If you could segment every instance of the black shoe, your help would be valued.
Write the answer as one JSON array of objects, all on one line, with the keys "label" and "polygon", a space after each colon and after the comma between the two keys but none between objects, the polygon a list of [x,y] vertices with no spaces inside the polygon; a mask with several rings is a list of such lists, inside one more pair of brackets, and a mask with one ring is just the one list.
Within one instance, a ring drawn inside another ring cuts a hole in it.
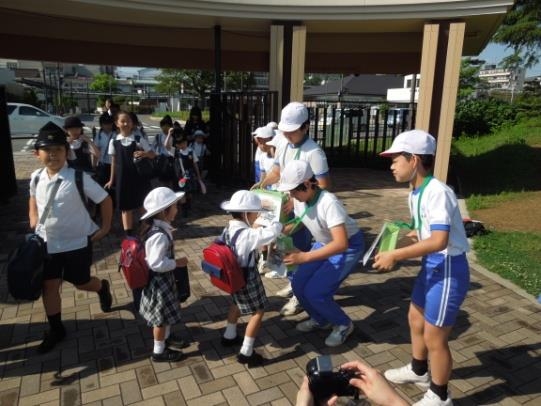
[{"label": "black shoe", "polygon": [[104,279],[102,280],[101,281],[102,285],[101,289],[97,292],[99,297],[100,303],[100,305],[102,312],[110,312],[111,310],[112,300],[112,296],[110,290],[110,286],[108,280]]},{"label": "black shoe", "polygon": [[180,337],[173,335],[175,334],[170,334],[169,339],[168,337],[165,341],[167,347],[182,348],[188,347],[188,343]]},{"label": "black shoe", "polygon": [[37,348],[37,352],[43,354],[48,352],[52,350],[56,345],[56,344],[60,342],[65,338],[66,334],[65,330],[63,328],[60,330],[51,330],[44,333],[44,337],[43,341],[39,344]]},{"label": "black shoe", "polygon": [[253,367],[262,366],[266,360],[263,356],[253,351],[251,355],[252,356],[247,356],[240,353],[237,355],[237,359],[239,363],[243,364],[247,364],[249,368]]},{"label": "black shoe", "polygon": [[164,352],[160,354],[154,353],[151,356],[151,360],[155,362],[177,362],[185,358],[185,355],[181,352],[170,350],[169,348],[165,348]]},{"label": "black shoe", "polygon": [[236,337],[232,339],[228,339],[223,336],[221,338],[221,345],[225,347],[229,347],[238,346],[242,344],[243,340],[243,338],[237,335]]}]

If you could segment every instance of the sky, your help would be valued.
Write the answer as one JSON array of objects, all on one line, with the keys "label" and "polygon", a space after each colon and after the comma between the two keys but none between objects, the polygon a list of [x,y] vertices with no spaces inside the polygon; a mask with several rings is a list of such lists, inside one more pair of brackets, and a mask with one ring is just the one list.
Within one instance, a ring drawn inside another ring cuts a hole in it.
[{"label": "sky", "polygon": [[[489,43],[485,49],[481,53],[478,57],[479,59],[483,60],[488,64],[497,64],[506,56],[511,54],[513,50],[507,49],[502,45]],[[526,77],[535,76],[541,75],[541,62],[526,71]]]}]

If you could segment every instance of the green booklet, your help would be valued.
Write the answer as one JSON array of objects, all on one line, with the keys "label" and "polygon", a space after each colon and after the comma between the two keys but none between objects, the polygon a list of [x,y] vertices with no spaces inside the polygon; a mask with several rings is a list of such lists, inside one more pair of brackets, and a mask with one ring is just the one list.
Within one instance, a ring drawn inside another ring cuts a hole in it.
[{"label": "green booklet", "polygon": [[371,257],[377,247],[379,252],[389,251],[395,249],[399,237],[400,227],[395,224],[391,222],[384,222],[381,229],[376,238],[373,242],[369,248],[365,253],[363,257],[363,266],[365,266]]},{"label": "green booklet", "polygon": [[260,215],[265,219],[271,221],[278,221],[284,224],[287,220],[287,215],[282,212],[283,205],[287,202],[289,196],[285,193],[276,191],[260,189],[256,189],[252,191],[257,194],[261,200],[262,206],[268,211]]}]

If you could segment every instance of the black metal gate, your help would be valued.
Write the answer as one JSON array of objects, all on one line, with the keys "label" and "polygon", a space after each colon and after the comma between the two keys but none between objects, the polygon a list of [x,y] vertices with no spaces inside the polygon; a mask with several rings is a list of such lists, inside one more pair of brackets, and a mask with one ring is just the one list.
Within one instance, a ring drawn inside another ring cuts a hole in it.
[{"label": "black metal gate", "polygon": [[[310,115],[310,136],[324,149],[330,167],[355,167],[388,168],[388,160],[383,159],[377,154],[390,146],[397,134],[414,126],[415,111],[411,112],[407,107],[382,107],[360,102],[355,104],[328,104],[309,107]],[[211,135],[209,142],[212,155],[211,175],[215,183],[234,184],[245,187],[253,183],[253,158],[256,147],[251,134],[257,127],[265,125],[270,121],[278,121],[279,117],[277,92],[234,92],[212,93],[211,98]]]},{"label": "black metal gate", "polygon": [[211,174],[215,183],[235,184],[245,186],[251,185],[254,179],[253,168],[253,161],[255,150],[255,145],[251,134],[257,127],[266,125],[269,121],[275,121],[279,115],[278,108],[278,93],[267,91],[255,92],[232,92],[212,93],[211,98],[211,135],[209,141],[211,152],[213,156],[212,160]]}]

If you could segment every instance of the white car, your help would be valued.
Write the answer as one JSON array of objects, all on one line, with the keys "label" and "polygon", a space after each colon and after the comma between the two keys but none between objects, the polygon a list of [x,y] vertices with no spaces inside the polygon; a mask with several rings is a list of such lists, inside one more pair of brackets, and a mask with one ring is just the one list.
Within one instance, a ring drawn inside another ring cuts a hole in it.
[{"label": "white car", "polygon": [[28,104],[14,103],[7,103],[7,110],[9,119],[9,123],[11,135],[30,135],[39,133],[39,129],[43,127],[47,122],[51,121],[62,128],[64,124],[64,118],[50,114],[38,108]]}]

